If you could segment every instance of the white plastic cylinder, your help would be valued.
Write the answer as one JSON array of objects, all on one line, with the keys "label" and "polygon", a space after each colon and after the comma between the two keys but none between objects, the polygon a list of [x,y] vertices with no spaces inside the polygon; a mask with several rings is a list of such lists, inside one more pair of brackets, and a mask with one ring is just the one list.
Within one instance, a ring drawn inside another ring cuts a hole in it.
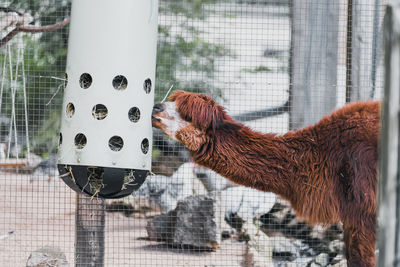
[{"label": "white plastic cylinder", "polygon": [[68,82],[65,89],[62,110],[58,163],[68,165],[95,166],[130,169],[151,170],[151,153],[152,136],[151,115],[154,99],[154,89],[156,60],[158,0],[75,0],[72,4],[66,73]]}]

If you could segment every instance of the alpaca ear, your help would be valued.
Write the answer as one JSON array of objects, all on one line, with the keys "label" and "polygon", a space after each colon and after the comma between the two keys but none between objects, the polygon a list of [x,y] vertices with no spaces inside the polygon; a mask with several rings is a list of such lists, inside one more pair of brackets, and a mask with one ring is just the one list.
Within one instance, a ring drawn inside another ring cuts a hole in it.
[{"label": "alpaca ear", "polygon": [[198,110],[199,114],[192,116],[197,119],[194,119],[194,123],[199,125],[202,129],[215,131],[218,126],[218,125],[222,123],[223,117],[224,112],[222,107],[218,106],[211,98],[210,100],[205,103],[204,102],[204,107],[202,107]]},{"label": "alpaca ear", "polygon": [[210,130],[215,131],[218,125],[221,124],[225,113],[223,107],[219,106],[212,98],[203,94],[197,94],[191,103],[192,103],[191,112],[191,117],[194,124],[205,131]]},{"label": "alpaca ear", "polygon": [[172,102],[174,101],[181,96],[189,94],[190,93],[180,90],[176,90],[178,91],[175,91],[168,97],[169,101],[173,101]]},{"label": "alpaca ear", "polygon": [[199,94],[191,93],[183,91],[176,91],[169,97],[170,101],[174,101],[182,118],[188,121],[193,123],[196,127],[201,129],[205,131],[208,130],[215,130],[222,121],[225,116],[224,109],[220,106],[218,106],[212,98],[203,94]]}]

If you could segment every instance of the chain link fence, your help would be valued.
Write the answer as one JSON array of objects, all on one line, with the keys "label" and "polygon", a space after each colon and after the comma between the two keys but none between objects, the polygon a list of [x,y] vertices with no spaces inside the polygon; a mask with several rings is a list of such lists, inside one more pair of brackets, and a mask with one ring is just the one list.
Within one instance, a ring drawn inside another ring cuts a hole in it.
[{"label": "chain link fence", "polygon": [[[90,266],[346,266],[342,224],[324,225],[310,225],[296,215],[289,203],[277,195],[236,185],[212,171],[194,163],[185,147],[153,128],[152,169],[144,184],[133,194],[123,198],[102,200],[96,196],[79,196],[64,183],[57,168],[57,155],[64,88],[69,81],[66,70],[71,9],[71,1],[4,0],[0,6],[0,211],[0,266],[7,266]],[[163,100],[171,91],[182,90],[211,95],[234,119],[259,132],[281,134],[315,123],[325,115],[349,102],[382,98],[383,82],[382,22],[385,2],[381,0],[293,1],[255,0],[160,0],[158,4],[158,30],[156,76],[154,87],[155,103]],[[87,34],[101,34],[101,28]],[[108,36],[118,43],[120,36]]]}]

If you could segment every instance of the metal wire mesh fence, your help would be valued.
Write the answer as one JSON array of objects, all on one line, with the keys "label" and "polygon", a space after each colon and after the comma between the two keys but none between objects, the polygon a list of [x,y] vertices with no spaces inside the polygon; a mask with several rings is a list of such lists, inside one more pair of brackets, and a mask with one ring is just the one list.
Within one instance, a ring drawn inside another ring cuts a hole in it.
[{"label": "metal wire mesh fence", "polygon": [[[63,91],[71,79],[66,71],[71,1],[5,0],[0,6],[0,207],[0,266],[35,266],[46,261],[49,266],[256,266],[346,266],[342,224],[311,225],[295,215],[289,203],[278,195],[234,184],[218,174],[195,163],[186,148],[154,128],[152,159],[152,171],[142,186],[133,194],[120,199],[102,200],[95,195],[78,197],[61,179],[57,169],[57,151],[60,140],[60,114],[65,112],[63,106]],[[172,86],[172,91],[182,90],[209,95],[221,105],[232,118],[259,132],[280,134],[312,124],[347,102],[382,98],[382,68],[381,27],[385,1],[315,1],[233,0],[229,1],[197,0],[160,0],[158,4],[158,32],[156,78],[154,85],[155,103],[163,100]],[[140,120],[139,110],[131,110],[129,116],[130,121]],[[98,120],[104,117],[104,105],[94,111]],[[88,35],[101,34],[102,29],[93,29]],[[66,113],[75,112],[76,107],[69,105]],[[107,37],[118,43],[120,37],[116,35]],[[129,76],[124,88],[130,90]]]}]

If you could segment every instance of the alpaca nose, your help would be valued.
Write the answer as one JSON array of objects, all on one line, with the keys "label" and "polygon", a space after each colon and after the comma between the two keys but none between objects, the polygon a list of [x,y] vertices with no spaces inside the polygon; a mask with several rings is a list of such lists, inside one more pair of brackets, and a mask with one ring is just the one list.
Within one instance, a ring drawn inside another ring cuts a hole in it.
[{"label": "alpaca nose", "polygon": [[152,114],[156,114],[161,112],[165,110],[165,105],[162,103],[156,103],[153,107],[153,109]]}]

